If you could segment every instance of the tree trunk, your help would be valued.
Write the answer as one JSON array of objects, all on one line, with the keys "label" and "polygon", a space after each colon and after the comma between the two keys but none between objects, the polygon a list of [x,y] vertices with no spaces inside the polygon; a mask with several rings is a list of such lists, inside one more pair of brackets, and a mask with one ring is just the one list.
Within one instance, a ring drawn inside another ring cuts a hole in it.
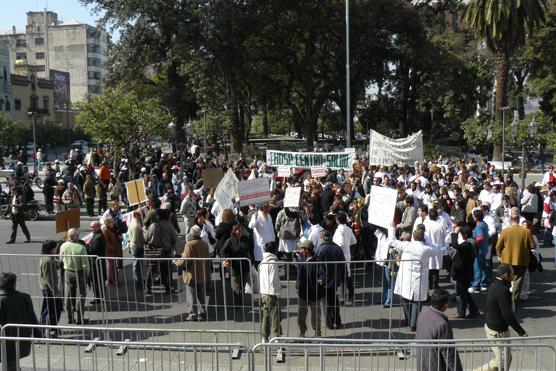
[{"label": "tree trunk", "polygon": [[[176,128],[176,143],[186,143],[185,124],[189,111],[186,105],[182,103],[180,98],[184,96],[185,85],[183,77],[179,75],[178,71],[179,63],[174,61],[168,66],[167,73],[167,78],[169,85],[168,85],[170,109],[172,115],[174,116]],[[160,123],[166,126],[170,123]]]},{"label": "tree trunk", "polygon": [[400,66],[401,91],[400,102],[401,108],[400,106],[401,115],[399,123],[399,133],[400,137],[406,137],[408,128],[408,116],[409,94],[409,69],[403,61]]},{"label": "tree trunk", "polygon": [[516,79],[517,106],[518,116],[521,121],[525,118],[525,109],[524,105],[525,101],[524,94],[524,84],[526,73],[522,68],[514,70],[515,79]]},{"label": "tree trunk", "polygon": [[263,105],[263,115],[262,119],[263,131],[264,136],[268,138],[269,134],[270,134],[268,116],[268,105],[269,104],[265,103]]},{"label": "tree trunk", "polygon": [[[507,83],[509,71],[509,58],[507,52],[502,49],[495,50],[496,85],[495,120],[497,124],[502,125],[503,117],[503,113],[501,108],[507,106]],[[503,161],[502,150],[502,136],[501,136],[494,141],[493,158],[494,161]],[[507,116],[508,112],[506,112],[506,124],[508,118]]]}]

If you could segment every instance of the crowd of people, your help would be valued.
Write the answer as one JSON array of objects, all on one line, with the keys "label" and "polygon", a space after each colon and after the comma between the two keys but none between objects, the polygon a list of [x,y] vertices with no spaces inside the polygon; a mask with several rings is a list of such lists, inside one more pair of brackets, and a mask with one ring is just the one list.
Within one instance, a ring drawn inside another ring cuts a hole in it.
[{"label": "crowd of people", "polygon": [[[513,316],[521,301],[528,299],[534,272],[542,271],[539,237],[544,228],[544,247],[551,246],[556,231],[556,172],[551,167],[540,183],[531,184],[521,191],[509,173],[505,178],[491,163],[441,158],[408,166],[377,166],[367,163],[365,156],[359,157],[350,169],[328,169],[324,177],[314,178],[309,169],[294,169],[290,177],[278,177],[276,169],[266,164],[262,155],[249,160],[241,155],[234,161],[227,158],[192,155],[164,154],[159,150],[130,164],[125,158],[116,159],[107,153],[92,150],[87,155],[68,159],[63,166],[58,161],[45,164],[44,192],[47,212],[86,205],[88,216],[99,218],[90,224],[91,234],[85,239],[76,229],[68,230],[66,242],[45,241],[39,277],[45,300],[40,321],[46,324],[58,324],[63,295],[69,323],[86,323],[85,313],[86,282],[91,282],[96,302],[102,301],[103,285],[118,285],[120,259],[126,251],[134,258],[132,269],[135,289],[152,296],[154,276],[147,259],[167,258],[156,263],[165,295],[177,294],[177,283],[173,272],[178,272],[195,300],[187,319],[206,320],[206,292],[211,280],[212,257],[225,258],[235,302],[242,303],[247,283],[254,269],[257,273],[262,312],[261,330],[266,341],[271,335],[280,336],[280,279],[277,262],[295,262],[299,299],[298,314],[299,336],[307,335],[306,317],[310,310],[314,336],[321,336],[321,314],[328,329],[343,328],[339,302],[353,306],[354,285],[350,262],[373,259],[383,275],[382,305],[391,307],[394,295],[401,297],[407,326],[419,336],[437,336],[420,329],[420,323],[430,322],[447,303],[442,288],[455,288],[457,306],[453,318],[473,318],[482,314],[473,296],[488,293],[485,330],[488,337],[505,337],[510,324],[521,335],[525,334]],[[268,176],[272,198],[263,204],[241,206],[235,199],[231,208],[222,209],[214,188],[203,186],[203,170],[218,167],[231,169],[239,181]],[[368,214],[374,207],[370,196],[372,187],[386,187],[397,190],[396,214],[388,229],[368,223]],[[146,204],[128,209],[127,219],[120,209],[127,206],[125,181],[142,178],[148,197]],[[284,193],[289,186],[303,187],[298,208],[283,207]],[[88,255],[111,258],[100,273],[93,259],[76,259],[72,255]],[[501,283],[511,293],[510,308],[499,308],[500,287]],[[436,314],[421,311],[421,307],[430,299]],[[66,272],[62,284],[55,273],[61,264]],[[183,252],[178,243],[180,234],[187,237]],[[497,274],[493,274],[495,260],[501,263]],[[494,310],[504,314],[494,316]]]}]

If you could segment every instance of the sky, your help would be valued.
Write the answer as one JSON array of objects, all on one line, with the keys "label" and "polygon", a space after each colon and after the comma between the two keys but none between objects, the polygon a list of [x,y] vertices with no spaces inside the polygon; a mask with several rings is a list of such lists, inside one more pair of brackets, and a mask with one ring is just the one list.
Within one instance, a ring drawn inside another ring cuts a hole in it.
[{"label": "sky", "polygon": [[91,14],[91,8],[84,7],[79,0],[0,0],[0,33],[3,34],[11,30],[14,24],[18,30],[24,30],[26,23],[26,13],[29,11],[42,11],[45,9],[58,13],[58,18],[64,21],[74,19],[94,26],[98,17]]}]

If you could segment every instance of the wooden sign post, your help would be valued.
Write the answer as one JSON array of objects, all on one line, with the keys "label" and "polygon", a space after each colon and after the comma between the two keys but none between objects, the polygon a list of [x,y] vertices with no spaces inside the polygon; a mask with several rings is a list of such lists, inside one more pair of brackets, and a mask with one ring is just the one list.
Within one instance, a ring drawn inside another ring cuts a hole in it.
[{"label": "wooden sign post", "polygon": [[69,210],[56,213],[55,217],[56,225],[56,233],[60,233],[68,231],[71,228],[80,228],[80,208],[74,208]]}]

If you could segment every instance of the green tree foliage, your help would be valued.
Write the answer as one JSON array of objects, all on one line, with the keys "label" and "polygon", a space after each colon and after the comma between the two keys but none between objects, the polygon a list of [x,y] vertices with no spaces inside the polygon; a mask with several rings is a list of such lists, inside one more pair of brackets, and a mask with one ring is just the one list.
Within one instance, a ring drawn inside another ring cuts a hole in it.
[{"label": "green tree foliage", "polygon": [[25,130],[22,128],[21,124],[15,121],[6,114],[2,113],[0,116],[0,145],[5,145],[24,144],[26,138],[25,134]]},{"label": "green tree foliage", "polygon": [[101,96],[93,98],[79,107],[81,112],[76,118],[79,127],[97,143],[107,143],[118,156],[124,150],[131,155],[131,165],[144,148],[149,145],[149,141],[152,136],[165,136],[168,132],[167,127],[172,118],[158,100],[153,98],[142,99],[131,93],[124,92],[120,90],[110,90]]},{"label": "green tree foliage", "polygon": [[[487,48],[494,54],[495,60],[496,83],[495,118],[499,124],[502,120],[502,113],[500,108],[508,106],[507,88],[510,65],[510,60],[516,49],[524,44],[527,36],[532,34],[538,26],[544,22],[547,5],[547,0],[471,0],[468,5],[464,8],[463,21],[470,29],[474,31],[477,37],[486,44]],[[499,138],[495,144],[493,157],[497,160],[501,160],[501,142]]]}]

